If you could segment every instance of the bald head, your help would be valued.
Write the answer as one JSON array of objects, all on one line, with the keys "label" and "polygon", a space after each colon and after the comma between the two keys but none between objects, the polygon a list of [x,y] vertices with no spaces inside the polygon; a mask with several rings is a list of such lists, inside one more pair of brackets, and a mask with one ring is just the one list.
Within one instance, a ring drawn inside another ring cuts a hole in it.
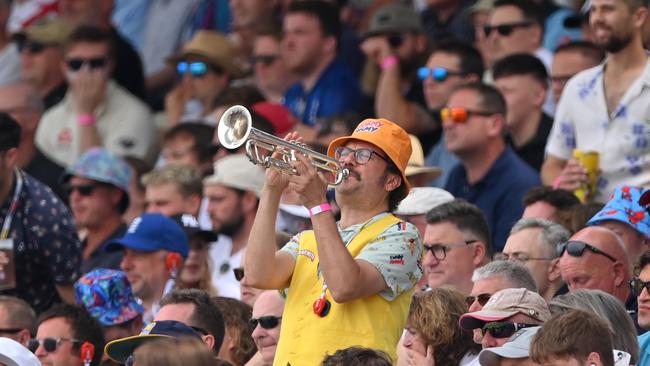
[{"label": "bald head", "polygon": [[570,292],[581,288],[590,289],[598,289],[612,294],[624,303],[631,292],[627,284],[631,277],[631,270],[626,250],[620,238],[612,231],[606,228],[593,226],[582,229],[571,237],[568,246],[560,258],[560,269],[562,277],[569,286]]}]

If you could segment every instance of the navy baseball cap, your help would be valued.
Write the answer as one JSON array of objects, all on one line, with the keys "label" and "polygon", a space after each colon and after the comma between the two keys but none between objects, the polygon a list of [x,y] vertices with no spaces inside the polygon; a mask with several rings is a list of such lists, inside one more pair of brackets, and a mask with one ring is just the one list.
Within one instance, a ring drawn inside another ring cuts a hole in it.
[{"label": "navy baseball cap", "polygon": [[123,238],[110,240],[106,246],[107,251],[114,251],[126,248],[144,252],[152,252],[160,250],[165,250],[178,253],[186,258],[189,250],[188,239],[182,227],[174,220],[161,214],[155,213],[146,213],[134,219]]}]

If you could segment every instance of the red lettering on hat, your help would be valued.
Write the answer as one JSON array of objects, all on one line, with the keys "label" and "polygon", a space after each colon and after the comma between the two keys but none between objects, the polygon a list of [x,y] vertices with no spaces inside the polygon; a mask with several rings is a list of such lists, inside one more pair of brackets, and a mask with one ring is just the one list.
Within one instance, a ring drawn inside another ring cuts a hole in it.
[{"label": "red lettering on hat", "polygon": [[355,133],[363,132],[367,132],[371,133],[375,132],[382,127],[384,123],[378,120],[365,120],[358,125],[354,132]]},{"label": "red lettering on hat", "polygon": [[59,145],[63,145],[68,146],[72,143],[72,132],[70,128],[66,127],[62,130],[61,130],[57,137],[57,141]]}]

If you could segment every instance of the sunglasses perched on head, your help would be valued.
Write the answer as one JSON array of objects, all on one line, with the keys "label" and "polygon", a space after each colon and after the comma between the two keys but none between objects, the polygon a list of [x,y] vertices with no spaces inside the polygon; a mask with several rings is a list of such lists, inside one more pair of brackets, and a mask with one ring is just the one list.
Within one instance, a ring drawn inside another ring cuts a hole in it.
[{"label": "sunglasses perched on head", "polygon": [[468,121],[471,116],[475,115],[484,116],[486,117],[495,114],[495,112],[470,110],[462,107],[447,107],[441,109],[440,114],[441,119],[443,122],[464,123]]},{"label": "sunglasses perched on head", "polygon": [[427,67],[420,67],[418,70],[418,78],[423,81],[431,78],[437,82],[443,82],[450,76],[462,76],[466,74],[461,72],[456,71],[452,71],[446,68],[440,67],[429,68]]},{"label": "sunglasses perched on head", "polygon": [[503,322],[496,322],[486,323],[481,330],[484,337],[487,332],[494,338],[507,338],[511,337],[514,333],[521,329],[537,326],[537,325],[528,324],[522,323],[514,323],[505,321]]},{"label": "sunglasses perched on head", "polygon": [[104,68],[107,62],[107,59],[102,57],[98,57],[96,58],[91,58],[87,59],[81,58],[71,58],[66,60],[67,67],[72,71],[78,71],[85,66],[92,70]]},{"label": "sunglasses perched on head", "polygon": [[49,337],[41,339],[29,339],[27,348],[33,353],[39,348],[39,345],[42,345],[44,350],[49,353],[55,352],[60,344],[63,342],[71,342],[74,344],[79,344],[82,342],[76,339],[56,337]]},{"label": "sunglasses perched on head", "polygon": [[488,293],[483,293],[476,296],[467,296],[465,300],[468,307],[470,307],[475,301],[479,303],[482,306],[486,306],[484,305],[488,302],[492,295]]},{"label": "sunglasses perched on head", "polygon": [[270,55],[263,55],[259,54],[261,55],[256,55],[252,57],[251,62],[254,65],[259,63],[265,66],[269,66],[275,62],[280,56],[276,54],[277,55],[268,54]]},{"label": "sunglasses perched on head", "polygon": [[257,318],[253,318],[249,320],[249,324],[251,329],[255,329],[258,324],[264,329],[268,330],[277,327],[282,317],[278,316],[264,316]]},{"label": "sunglasses perched on head", "polygon": [[640,296],[643,289],[646,289],[650,295],[650,280],[649,282],[645,282],[640,279],[640,278],[636,277],[634,278],[628,282],[630,286],[633,291],[635,296]]},{"label": "sunglasses perched on head", "polygon": [[561,244],[557,246],[557,255],[558,257],[562,256],[565,251],[570,255],[574,257],[581,257],[586,249],[596,254],[602,255],[608,258],[613,262],[617,262],[617,259],[611,255],[587,243],[580,241],[572,240]]},{"label": "sunglasses perched on head", "polygon": [[508,36],[512,34],[516,28],[522,28],[530,26],[534,22],[528,21],[521,21],[523,22],[518,22],[502,24],[498,25],[485,25],[483,28],[486,37],[490,36],[490,35],[495,29],[499,35],[504,36]]},{"label": "sunglasses perched on head", "polygon": [[177,71],[180,76],[182,76],[188,73],[192,76],[197,77],[203,76],[207,73],[209,66],[204,62],[189,62],[181,61],[183,62],[178,62],[177,67]]}]

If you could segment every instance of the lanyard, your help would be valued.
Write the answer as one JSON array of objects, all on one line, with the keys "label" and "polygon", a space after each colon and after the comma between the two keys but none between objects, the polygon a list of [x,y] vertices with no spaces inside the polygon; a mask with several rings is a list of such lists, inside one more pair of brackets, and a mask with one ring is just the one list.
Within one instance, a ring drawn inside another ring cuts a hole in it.
[{"label": "lanyard", "polygon": [[15,171],[16,179],[16,186],[12,200],[6,217],[3,224],[2,230],[0,233],[0,241],[8,238],[10,228],[13,217],[15,212],[17,208],[19,196],[22,190],[23,184],[23,180],[22,175],[16,167]]}]

